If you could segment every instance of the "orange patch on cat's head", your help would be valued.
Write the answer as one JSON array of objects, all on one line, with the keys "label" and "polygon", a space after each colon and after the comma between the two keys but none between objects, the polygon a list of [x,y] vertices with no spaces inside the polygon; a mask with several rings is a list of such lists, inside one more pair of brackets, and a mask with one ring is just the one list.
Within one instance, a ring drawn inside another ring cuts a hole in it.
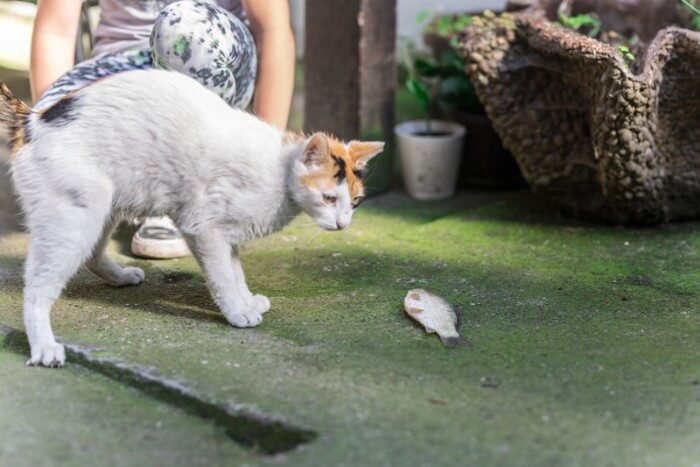
[{"label": "orange patch on cat's head", "polygon": [[346,144],[335,138],[322,133],[316,133],[308,140],[304,149],[304,161],[306,165],[314,169],[302,178],[302,183],[321,191],[329,190],[342,183],[347,183],[351,198],[359,198],[364,196],[364,185],[362,179],[363,173],[369,160],[381,152],[384,147],[384,142],[366,142],[352,141]]}]

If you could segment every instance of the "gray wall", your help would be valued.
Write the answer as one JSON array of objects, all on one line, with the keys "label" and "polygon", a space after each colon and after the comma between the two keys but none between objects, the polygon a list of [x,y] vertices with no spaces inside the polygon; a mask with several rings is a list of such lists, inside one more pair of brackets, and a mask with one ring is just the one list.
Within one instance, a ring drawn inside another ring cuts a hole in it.
[{"label": "gray wall", "polygon": [[414,38],[416,40],[420,39],[421,33],[421,25],[417,24],[416,19],[420,12],[425,11],[440,13],[474,11],[479,11],[485,9],[500,9],[505,6],[506,0],[440,0],[436,1],[424,0],[398,0],[398,37],[406,36]]},{"label": "gray wall", "polygon": [[292,23],[295,33],[297,53],[299,57],[303,56],[304,44],[304,30],[305,0],[289,0],[292,19]]},{"label": "gray wall", "polygon": [[[429,11],[437,13],[470,11],[488,9],[498,9],[504,7],[506,0],[398,0],[398,36],[409,36],[419,40],[421,27],[416,22],[416,18],[421,11]],[[304,37],[304,0],[289,0],[292,14],[292,21],[295,31],[298,56],[303,55]],[[331,1],[343,1],[341,0],[327,0]]]}]

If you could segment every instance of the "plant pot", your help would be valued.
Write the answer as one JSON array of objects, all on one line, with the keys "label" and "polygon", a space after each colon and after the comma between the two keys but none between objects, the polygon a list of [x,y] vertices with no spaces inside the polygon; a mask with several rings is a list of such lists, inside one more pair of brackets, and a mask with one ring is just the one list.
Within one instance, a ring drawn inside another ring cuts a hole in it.
[{"label": "plant pot", "polygon": [[398,124],[395,129],[396,142],[401,162],[404,182],[407,191],[414,199],[425,200],[443,199],[454,195],[459,171],[459,167],[466,131],[465,127],[456,123],[441,121],[431,121],[431,128],[433,135],[427,135],[428,126],[427,121],[411,121]]}]

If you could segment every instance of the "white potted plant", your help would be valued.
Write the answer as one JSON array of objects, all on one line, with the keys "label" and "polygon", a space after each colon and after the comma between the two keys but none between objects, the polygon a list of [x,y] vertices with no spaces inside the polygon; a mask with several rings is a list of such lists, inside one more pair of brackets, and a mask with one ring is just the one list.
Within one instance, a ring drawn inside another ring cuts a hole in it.
[{"label": "white potted plant", "polygon": [[466,130],[464,126],[451,122],[437,120],[430,118],[440,91],[440,85],[445,74],[454,72],[454,64],[437,61],[416,54],[409,43],[404,43],[402,48],[407,74],[406,86],[409,91],[420,103],[426,114],[426,119],[403,122],[395,126],[395,135],[406,189],[413,198],[421,200],[443,199],[452,196],[455,192],[459,171],[459,167]]}]

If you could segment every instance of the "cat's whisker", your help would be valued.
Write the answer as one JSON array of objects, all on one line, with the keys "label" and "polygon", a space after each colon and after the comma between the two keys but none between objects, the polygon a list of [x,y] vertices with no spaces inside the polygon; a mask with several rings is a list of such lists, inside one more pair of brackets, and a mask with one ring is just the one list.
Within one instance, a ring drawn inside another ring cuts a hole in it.
[{"label": "cat's whisker", "polygon": [[314,222],[308,222],[310,223],[300,224],[295,227],[303,227],[301,228],[308,227],[317,227],[317,224]]},{"label": "cat's whisker", "polygon": [[364,177],[365,180],[369,178],[373,173],[375,169],[375,166],[372,166],[368,171],[366,175]]},{"label": "cat's whisker", "polygon": [[307,226],[305,226],[301,227],[301,229],[304,233],[308,233],[314,231],[311,229],[317,228],[317,226],[311,225]]},{"label": "cat's whisker", "polygon": [[312,242],[312,241],[324,230],[319,227],[313,232],[311,234],[307,240],[307,244]]},{"label": "cat's whisker", "polygon": [[376,188],[366,191],[366,197],[372,196],[383,192],[385,191],[387,191],[380,188]]}]

